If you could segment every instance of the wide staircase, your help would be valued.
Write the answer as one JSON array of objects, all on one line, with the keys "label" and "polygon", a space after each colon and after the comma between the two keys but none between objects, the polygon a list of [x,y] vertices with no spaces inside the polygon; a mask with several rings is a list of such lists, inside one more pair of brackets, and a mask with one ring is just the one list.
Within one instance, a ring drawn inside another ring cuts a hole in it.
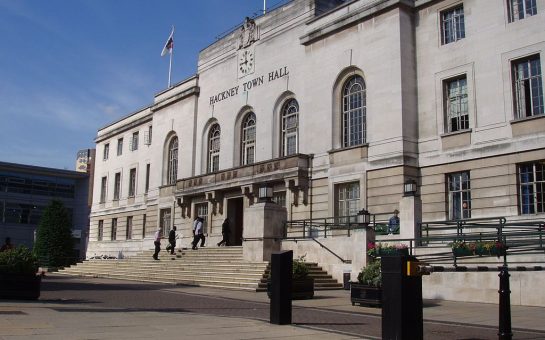
[{"label": "wide staircase", "polygon": [[[314,290],[330,290],[343,289],[343,285],[336,280],[324,270],[316,263],[305,262],[309,267],[309,276],[314,279]],[[270,270],[270,265],[268,265],[265,271],[264,276],[258,286],[257,291],[267,291],[267,281],[269,280]]]},{"label": "wide staircase", "polygon": [[[167,255],[165,251],[161,251],[158,261],[152,259],[153,251],[147,250],[129,258],[121,259],[95,259],[87,260],[59,271],[59,274],[84,277],[107,278],[149,282],[210,287],[239,290],[262,291],[266,290],[266,284],[269,273],[269,262],[248,262],[243,260],[242,247],[220,247],[218,248],[200,248],[196,250],[179,249],[175,255]],[[308,263],[311,267],[310,275],[315,278],[315,289],[339,289],[343,286],[334,280],[315,263]]]}]

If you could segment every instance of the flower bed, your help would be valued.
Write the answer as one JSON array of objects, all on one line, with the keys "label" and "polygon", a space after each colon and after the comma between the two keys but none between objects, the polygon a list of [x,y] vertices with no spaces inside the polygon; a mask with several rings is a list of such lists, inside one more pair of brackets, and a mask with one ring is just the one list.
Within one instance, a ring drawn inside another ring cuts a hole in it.
[{"label": "flower bed", "polygon": [[397,244],[379,243],[369,242],[367,246],[367,255],[374,257],[398,255],[409,255],[408,248],[406,244]]},{"label": "flower bed", "polygon": [[474,242],[456,241],[450,244],[453,253],[455,257],[474,256],[502,256],[506,254],[507,246],[503,242],[495,241],[480,241]]}]

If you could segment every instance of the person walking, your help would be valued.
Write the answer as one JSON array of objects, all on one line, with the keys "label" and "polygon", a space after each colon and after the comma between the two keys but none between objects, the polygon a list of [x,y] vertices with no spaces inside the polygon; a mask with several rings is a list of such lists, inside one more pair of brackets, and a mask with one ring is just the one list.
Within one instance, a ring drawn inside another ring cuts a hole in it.
[{"label": "person walking", "polygon": [[[197,217],[194,222],[193,229],[194,238],[192,244],[192,249],[194,250],[198,250],[197,245],[199,241],[200,240],[201,240],[201,236],[203,233],[203,219],[199,217]],[[201,241],[201,247],[202,245],[203,247],[204,240]]]},{"label": "person walking", "polygon": [[222,233],[223,239],[217,245],[218,247],[222,245],[223,244],[225,244],[225,246],[229,246],[229,236],[230,232],[229,221],[228,219],[225,219],[222,225]]},{"label": "person walking", "polygon": [[399,231],[400,223],[400,219],[398,216],[399,212],[396,208],[393,212],[393,216],[389,219],[388,228],[388,233],[391,234],[395,233]]},{"label": "person walking", "polygon": [[160,252],[161,241],[162,235],[162,231],[160,227],[156,232],[154,238],[155,251],[153,257],[154,260],[159,260],[158,257],[159,252]]},{"label": "person walking", "polygon": [[204,219],[201,217],[199,217],[201,224],[201,232],[199,236],[199,237],[201,241],[200,247],[205,247],[205,242],[206,238],[204,232]]},{"label": "person walking", "polygon": [[170,254],[173,255],[174,255],[175,251],[176,241],[176,226],[173,226],[169,233],[168,240],[169,244],[166,249],[167,251],[170,250]]}]

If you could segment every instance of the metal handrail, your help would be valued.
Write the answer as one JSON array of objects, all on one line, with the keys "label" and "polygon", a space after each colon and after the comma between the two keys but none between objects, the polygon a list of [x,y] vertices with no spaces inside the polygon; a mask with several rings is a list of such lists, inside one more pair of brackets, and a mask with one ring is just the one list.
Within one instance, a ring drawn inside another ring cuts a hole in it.
[{"label": "metal handrail", "polygon": [[[509,221],[504,217],[498,217],[426,222],[420,223],[420,235],[412,239],[396,239],[395,242],[408,242],[411,246],[411,254],[413,247],[422,246],[428,248],[440,247],[444,249],[445,245],[456,241],[473,242],[483,242],[500,241],[510,249],[503,256],[503,263],[507,261],[506,255],[545,253],[545,220]],[[374,229],[388,222],[378,219],[376,215],[370,215],[368,223],[357,223],[358,216],[341,216],[289,221],[285,223],[284,240],[314,240],[319,243],[315,238],[319,237],[346,236],[350,237],[352,232],[359,229]],[[456,267],[456,258],[453,253],[443,251],[420,255],[430,261],[453,261]],[[336,254],[335,254],[342,261],[346,261]]]}]

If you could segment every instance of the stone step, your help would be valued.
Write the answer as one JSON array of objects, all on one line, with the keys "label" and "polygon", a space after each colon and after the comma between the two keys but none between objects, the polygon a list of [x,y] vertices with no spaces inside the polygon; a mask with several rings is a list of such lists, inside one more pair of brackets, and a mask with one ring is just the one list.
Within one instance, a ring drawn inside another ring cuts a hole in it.
[{"label": "stone step", "polygon": [[149,277],[133,276],[109,275],[94,273],[77,275],[73,275],[63,272],[58,272],[63,275],[99,278],[108,278],[124,280],[144,282],[175,284],[179,285],[179,284],[200,286],[205,287],[211,287],[223,289],[243,290],[256,291],[257,289],[257,284],[253,283],[228,281],[206,280],[194,279],[196,280],[186,280],[175,278]]},{"label": "stone step", "polygon": [[[266,281],[270,271],[269,262],[244,262],[242,254],[242,247],[205,247],[197,250],[179,249],[173,256],[163,251],[159,254],[159,261],[152,259],[153,250],[145,250],[132,257],[121,259],[97,259],[87,260],[58,272],[62,274],[85,277],[99,277],[149,282],[194,285],[226,289],[259,290],[266,289]],[[338,283],[316,263],[307,263],[310,267],[310,275],[315,278],[315,286],[316,290],[325,289],[339,289],[343,286]]]},{"label": "stone step", "polygon": [[132,265],[123,263],[119,264],[98,264],[94,263],[84,264],[80,264],[68,267],[65,269],[67,270],[75,268],[94,268],[98,269],[105,268],[113,268],[117,270],[131,269],[138,270],[144,270],[148,271],[168,269],[169,270],[195,270],[202,271],[203,269],[221,271],[244,271],[264,273],[264,266],[249,265],[241,264],[220,264],[205,266],[192,263],[180,263],[176,264],[165,262],[167,263],[156,263]]},{"label": "stone step", "polygon": [[77,271],[63,272],[65,274],[72,274],[76,276],[81,276],[98,275],[106,277],[125,278],[135,278],[140,277],[149,279],[154,278],[166,280],[199,281],[203,280],[208,281],[214,280],[217,281],[238,282],[242,282],[244,283],[250,281],[255,282],[261,278],[260,274],[229,275],[220,275],[214,272],[199,273],[197,272],[178,272],[174,273],[168,272],[154,272],[150,273],[142,272],[123,272],[104,270],[94,270],[92,271],[82,270]]},{"label": "stone step", "polygon": [[262,263],[255,264],[251,263],[237,262],[228,263],[222,262],[196,262],[168,261],[157,261],[153,260],[149,262],[133,263],[123,262],[111,263],[89,262],[81,263],[67,268],[84,267],[92,267],[101,268],[105,267],[120,268],[146,268],[151,270],[155,268],[207,268],[230,269],[240,269],[257,270],[264,272],[267,265]]}]

